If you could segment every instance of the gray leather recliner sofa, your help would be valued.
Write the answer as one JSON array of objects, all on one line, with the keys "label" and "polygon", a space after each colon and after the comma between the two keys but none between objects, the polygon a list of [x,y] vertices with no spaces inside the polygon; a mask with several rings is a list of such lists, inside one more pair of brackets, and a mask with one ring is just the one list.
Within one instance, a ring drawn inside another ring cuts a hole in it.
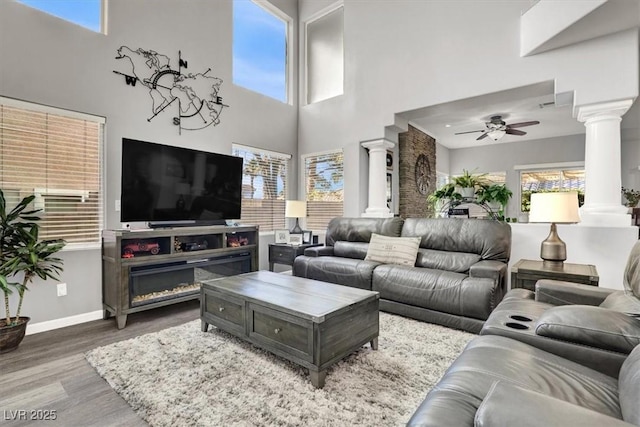
[{"label": "gray leather recliner sofa", "polygon": [[617,379],[567,359],[510,338],[489,335],[474,338],[448,369],[442,378],[429,393],[410,419],[407,425],[411,427],[459,427],[474,426],[563,427],[570,426],[593,427],[640,426],[640,346],[635,347],[622,365]]},{"label": "gray leather recliner sofa", "polygon": [[[505,295],[507,266],[511,247],[511,230],[508,224],[491,220],[463,219],[392,218],[384,219],[360,218],[333,218],[328,227],[324,247],[307,248],[304,255],[296,258],[293,267],[293,275],[376,291],[380,293],[380,309],[425,321],[478,333],[488,316]],[[420,237],[420,243],[414,267],[388,264],[365,260],[372,233],[398,237]]]}]

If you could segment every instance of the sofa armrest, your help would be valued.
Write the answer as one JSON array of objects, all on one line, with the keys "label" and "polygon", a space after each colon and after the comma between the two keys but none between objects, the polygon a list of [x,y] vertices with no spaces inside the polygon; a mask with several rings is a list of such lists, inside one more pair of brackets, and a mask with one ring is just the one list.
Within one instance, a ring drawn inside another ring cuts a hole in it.
[{"label": "sofa armrest", "polygon": [[541,315],[536,324],[535,331],[537,335],[559,340],[566,341],[622,353],[630,353],[640,342],[640,320],[619,312],[598,307],[579,305],[556,306],[547,310]]},{"label": "sofa armrest", "polygon": [[502,427],[507,426],[530,427],[563,427],[567,426],[596,427],[604,426],[613,427],[632,427],[633,425],[619,419],[552,397],[522,388],[503,381],[498,381],[492,386],[475,415],[474,427]]},{"label": "sofa armrest", "polygon": [[571,304],[586,305],[599,305],[615,290],[588,285],[579,284],[570,282],[544,279],[536,281],[536,301],[557,305],[567,305]]},{"label": "sofa armrest", "polygon": [[315,246],[317,247],[314,247],[306,248],[303,255],[311,257],[328,256],[333,256],[334,253],[333,246]]},{"label": "sofa armrest", "polygon": [[503,262],[491,260],[482,260],[472,265],[469,270],[469,277],[486,278],[493,279],[501,283],[503,277],[505,277],[507,269],[507,264]]}]

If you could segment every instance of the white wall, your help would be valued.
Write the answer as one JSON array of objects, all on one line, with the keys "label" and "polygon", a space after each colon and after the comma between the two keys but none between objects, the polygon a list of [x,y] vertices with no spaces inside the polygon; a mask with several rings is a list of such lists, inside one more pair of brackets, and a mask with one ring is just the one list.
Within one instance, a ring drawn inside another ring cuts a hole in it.
[{"label": "white wall", "polygon": [[[577,104],[589,103],[636,97],[638,90],[638,38],[636,30],[626,31],[524,58],[519,55],[520,13],[529,6],[529,1],[423,1],[401,0],[393,1],[345,0],[345,95],[311,105],[301,105],[300,112],[298,148],[301,154],[333,148],[345,148],[345,212],[358,215],[367,207],[357,195],[367,192],[366,181],[356,170],[365,168],[358,153],[359,142],[384,137],[384,127],[394,125],[396,113],[550,80],[556,82],[556,92],[574,91]],[[300,0],[300,23],[329,3],[325,1]]]},{"label": "white wall", "polygon": [[[0,95],[106,117],[105,172],[106,197],[105,204],[106,228],[120,227],[119,213],[115,211],[115,202],[120,196],[121,160],[121,139],[125,137],[221,153],[230,154],[232,142],[297,155],[297,51],[290,52],[294,64],[293,83],[295,87],[293,105],[286,104],[233,85],[232,80],[232,0],[203,1],[199,0],[108,0],[108,35],[98,34],[13,1],[0,1]],[[210,74],[223,80],[219,94],[230,107],[222,111],[220,125],[179,135],[171,120],[173,113],[159,116],[150,123],[151,101],[143,86],[126,86],[123,78],[111,72],[122,67],[116,59],[116,50],[123,45],[133,48],[150,49],[176,60],[179,49],[192,72],[204,71],[211,66]],[[61,280],[68,284],[68,297],[56,298],[54,283],[35,283],[26,298],[23,312],[31,317],[34,323],[101,310],[101,286],[100,249],[63,253],[65,264]],[[273,0],[272,2],[295,20],[297,13],[297,0]],[[289,184],[291,195],[297,191],[295,171]],[[266,251],[259,257],[266,263]],[[292,35],[297,37],[297,26]]]}]

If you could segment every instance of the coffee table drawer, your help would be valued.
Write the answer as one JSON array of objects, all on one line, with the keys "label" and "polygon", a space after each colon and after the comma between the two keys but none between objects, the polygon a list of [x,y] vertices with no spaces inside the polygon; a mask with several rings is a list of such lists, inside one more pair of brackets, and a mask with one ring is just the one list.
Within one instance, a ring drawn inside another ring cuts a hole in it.
[{"label": "coffee table drawer", "polygon": [[245,305],[244,301],[229,296],[225,296],[206,290],[204,293],[204,308],[205,312],[212,321],[211,323],[223,329],[233,329],[228,332],[235,330],[240,332],[244,332],[245,318]]},{"label": "coffee table drawer", "polygon": [[249,326],[249,334],[251,338],[269,345],[273,348],[295,354],[299,357],[310,362],[313,361],[313,323],[281,312],[257,305],[250,304],[250,315],[251,323]]}]

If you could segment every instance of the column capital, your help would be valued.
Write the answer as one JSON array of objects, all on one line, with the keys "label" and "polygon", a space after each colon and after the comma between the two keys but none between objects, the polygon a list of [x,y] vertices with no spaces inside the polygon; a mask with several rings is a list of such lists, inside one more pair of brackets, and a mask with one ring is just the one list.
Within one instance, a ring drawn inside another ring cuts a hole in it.
[{"label": "column capital", "polygon": [[382,149],[386,150],[392,148],[397,144],[384,138],[379,139],[361,142],[361,146],[369,150]]},{"label": "column capital", "polygon": [[595,118],[621,118],[629,109],[633,103],[633,99],[626,99],[624,100],[607,102],[595,104],[591,104],[577,107],[578,112],[577,116],[577,120],[581,122],[586,122]]}]

